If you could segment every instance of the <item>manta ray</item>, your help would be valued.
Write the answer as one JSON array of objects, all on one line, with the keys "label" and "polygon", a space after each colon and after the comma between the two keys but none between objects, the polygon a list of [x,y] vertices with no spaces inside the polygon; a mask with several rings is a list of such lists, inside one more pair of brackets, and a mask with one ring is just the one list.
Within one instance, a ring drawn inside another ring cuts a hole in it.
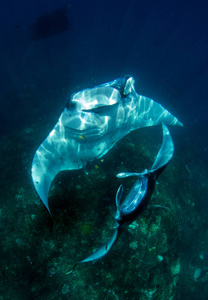
[{"label": "manta ray", "polygon": [[37,18],[30,28],[31,30],[32,35],[31,37],[32,41],[35,41],[47,38],[61,33],[70,29],[70,24],[68,19],[67,12],[69,6],[64,6],[60,8],[59,8],[48,14],[42,15]]},{"label": "manta ray", "polygon": [[119,186],[116,196],[116,205],[117,209],[116,213],[115,218],[116,227],[113,234],[109,240],[85,259],[80,261],[73,266],[72,270],[66,273],[66,275],[72,273],[77,265],[83,263],[96,261],[104,257],[110,250],[113,247],[123,230],[139,217],[142,212],[147,208],[150,202],[155,186],[156,182],[161,174],[169,163],[173,156],[174,150],[174,145],[169,131],[167,127],[162,123],[163,133],[163,141],[161,147],[153,164],[150,170],[146,169],[141,173],[121,173],[117,174],[118,178],[132,177],[136,177],[136,181],[128,194],[122,202],[121,200],[123,192],[123,185]]},{"label": "manta ray", "polygon": [[34,186],[40,198],[51,215],[48,200],[48,195],[51,184],[56,175],[61,171],[68,170],[82,169],[89,162],[102,157],[123,137],[133,130],[143,127],[151,126],[161,124],[182,126],[181,122],[160,104],[149,98],[136,93],[134,85],[135,81],[132,76],[127,75],[107,83],[88,89],[81,90],[71,96],[53,129],[41,144],[36,151],[33,159],[31,173]]}]

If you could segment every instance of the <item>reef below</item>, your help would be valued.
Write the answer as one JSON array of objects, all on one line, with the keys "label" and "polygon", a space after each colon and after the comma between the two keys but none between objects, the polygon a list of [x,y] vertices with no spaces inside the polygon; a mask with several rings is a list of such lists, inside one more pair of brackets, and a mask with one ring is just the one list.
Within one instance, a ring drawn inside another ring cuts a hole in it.
[{"label": "reef below", "polygon": [[[102,159],[96,160],[80,171],[61,172],[55,179],[50,189],[49,202],[53,217],[53,229],[50,216],[35,192],[31,180],[31,164],[40,128],[35,124],[31,128],[27,128],[10,136],[4,136],[1,140],[0,165],[0,189],[1,193],[0,214],[0,232],[1,238],[0,263],[1,267],[0,278],[0,299],[104,299],[138,299],[142,300],[151,299],[159,300],[176,299],[207,299],[208,291],[208,256],[206,251],[208,244],[206,198],[208,186],[207,181],[208,175],[204,162],[199,159],[192,148],[189,139],[185,140],[183,135],[178,128],[170,127],[175,147],[175,156],[160,178],[150,203],[155,206],[149,208],[129,227],[106,257],[95,263],[81,264],[71,275],[65,275],[76,262],[84,258],[109,238],[114,228],[115,197],[120,181],[115,175],[120,172],[140,172],[151,166],[161,143],[161,127],[156,127],[141,129],[131,133],[121,140]],[[124,182],[126,193],[131,187],[132,181],[128,180]]]}]

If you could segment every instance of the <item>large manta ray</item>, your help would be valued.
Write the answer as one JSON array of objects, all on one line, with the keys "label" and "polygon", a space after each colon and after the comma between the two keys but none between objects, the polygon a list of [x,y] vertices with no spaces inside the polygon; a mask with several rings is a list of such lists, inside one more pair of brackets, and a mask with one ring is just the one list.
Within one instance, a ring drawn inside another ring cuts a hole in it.
[{"label": "large manta ray", "polygon": [[168,125],[183,125],[175,117],[159,104],[151,99],[137,94],[134,87],[134,79],[130,76],[124,76],[111,82],[89,89],[83,90],[73,95],[61,114],[55,126],[46,138],[38,148],[34,156],[32,164],[32,179],[37,192],[51,215],[48,202],[48,195],[51,183],[55,177],[60,171],[67,170],[81,169],[90,161],[100,158],[110,150],[120,139],[133,130],[143,127],[161,124],[162,122]]}]

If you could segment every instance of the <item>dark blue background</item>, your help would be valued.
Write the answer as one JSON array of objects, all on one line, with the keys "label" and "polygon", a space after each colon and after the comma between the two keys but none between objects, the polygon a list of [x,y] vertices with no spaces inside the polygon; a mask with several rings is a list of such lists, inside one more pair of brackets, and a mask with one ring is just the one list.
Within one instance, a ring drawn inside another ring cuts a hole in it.
[{"label": "dark blue background", "polygon": [[[208,1],[172,1],[162,0],[156,1],[124,0],[98,1],[93,0],[83,1],[60,1],[32,0],[28,1],[2,0],[0,6],[0,100],[1,134],[7,134],[19,129],[30,127],[40,122],[44,125],[53,126],[72,92],[111,80],[125,74],[131,74],[136,80],[136,89],[138,93],[148,96],[161,103],[174,114],[184,123],[186,130],[185,136],[192,140],[201,153],[207,155],[207,134],[208,54],[208,20],[207,16],[208,6]],[[39,16],[49,13],[65,5],[69,5],[67,12],[70,24],[70,29],[58,35],[35,41],[31,40],[31,26]],[[44,132],[42,138],[48,133],[48,128]]]}]

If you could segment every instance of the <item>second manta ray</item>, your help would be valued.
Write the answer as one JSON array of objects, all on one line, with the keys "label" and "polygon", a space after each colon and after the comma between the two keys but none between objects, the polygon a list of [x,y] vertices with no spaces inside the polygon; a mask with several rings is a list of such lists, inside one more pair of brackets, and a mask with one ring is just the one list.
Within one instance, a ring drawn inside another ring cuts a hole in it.
[{"label": "second manta ray", "polygon": [[148,205],[154,190],[155,184],[158,178],[170,161],[173,155],[174,147],[172,139],[169,131],[167,127],[162,123],[163,131],[163,141],[161,147],[155,160],[150,171],[146,169],[143,173],[121,173],[117,174],[117,178],[121,178],[133,176],[137,177],[137,179],[131,190],[122,203],[121,202],[123,191],[123,187],[121,184],[118,190],[116,196],[116,202],[117,210],[115,218],[116,224],[116,228],[113,234],[109,240],[97,250],[89,256],[83,260],[75,264],[73,268],[68,274],[72,273],[75,268],[78,264],[97,260],[105,256],[113,246],[117,240],[118,236],[124,228],[133,222]]}]

